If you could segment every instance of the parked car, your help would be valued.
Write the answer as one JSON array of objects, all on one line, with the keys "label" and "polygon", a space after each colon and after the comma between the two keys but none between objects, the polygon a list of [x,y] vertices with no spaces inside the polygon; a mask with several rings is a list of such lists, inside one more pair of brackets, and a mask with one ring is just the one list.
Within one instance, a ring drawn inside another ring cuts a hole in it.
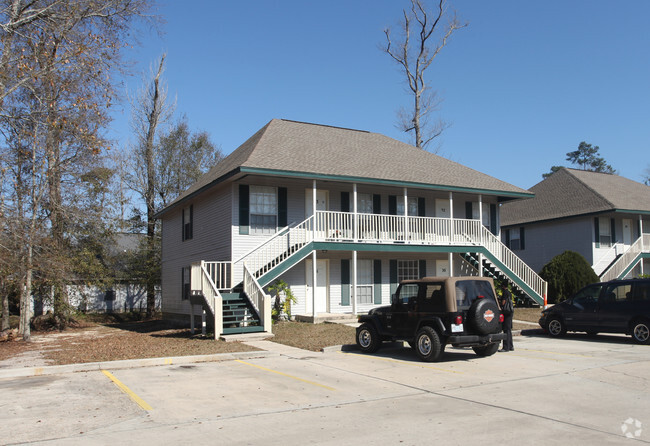
[{"label": "parked car", "polygon": [[599,333],[622,333],[631,335],[633,340],[640,344],[650,344],[650,279],[630,279],[591,284],[585,287],[570,298],[543,311],[538,324],[553,337],[563,336],[567,331],[585,332],[592,335]]},{"label": "parked car", "polygon": [[376,352],[384,341],[407,341],[423,361],[439,361],[447,344],[457,347],[471,347],[478,356],[490,356],[497,352],[500,341],[505,338],[502,328],[503,316],[497,301],[492,279],[477,277],[426,277],[418,280],[406,280],[401,282],[391,300],[391,305],[373,309],[368,314],[358,317],[361,323],[356,332],[356,342],[361,351],[368,353]]}]

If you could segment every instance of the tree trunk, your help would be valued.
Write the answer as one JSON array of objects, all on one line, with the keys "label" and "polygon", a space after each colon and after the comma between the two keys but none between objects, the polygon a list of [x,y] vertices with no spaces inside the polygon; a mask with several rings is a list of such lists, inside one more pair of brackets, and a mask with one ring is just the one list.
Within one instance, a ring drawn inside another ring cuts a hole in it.
[{"label": "tree trunk", "polygon": [[4,281],[2,281],[2,286],[0,286],[0,293],[2,293],[2,316],[1,329],[2,331],[6,330],[10,328],[9,315],[9,305],[8,290]]}]

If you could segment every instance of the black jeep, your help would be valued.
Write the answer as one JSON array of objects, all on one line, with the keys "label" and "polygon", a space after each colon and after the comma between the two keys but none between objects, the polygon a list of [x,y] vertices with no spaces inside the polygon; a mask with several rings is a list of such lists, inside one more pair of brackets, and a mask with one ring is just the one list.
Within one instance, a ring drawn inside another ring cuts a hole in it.
[{"label": "black jeep", "polygon": [[455,347],[471,347],[478,356],[490,356],[497,352],[500,341],[505,338],[502,327],[503,316],[497,301],[492,279],[479,277],[426,277],[419,280],[403,280],[392,297],[390,306],[376,308],[358,318],[361,323],[356,332],[356,342],[361,351],[369,353],[377,351],[383,341],[407,341],[422,360],[432,362],[440,359],[446,345],[450,344]]}]

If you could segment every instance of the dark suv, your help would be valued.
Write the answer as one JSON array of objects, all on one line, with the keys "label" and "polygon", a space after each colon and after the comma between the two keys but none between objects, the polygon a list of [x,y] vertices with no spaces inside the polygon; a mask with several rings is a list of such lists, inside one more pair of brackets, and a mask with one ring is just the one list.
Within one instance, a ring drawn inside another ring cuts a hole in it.
[{"label": "dark suv", "polygon": [[650,279],[630,279],[628,280],[617,280],[589,285],[578,292],[570,298],[543,311],[538,324],[553,337],[563,336],[567,331],[579,331],[594,335],[600,332],[607,333],[619,333],[630,334],[635,342],[642,344],[650,344]]},{"label": "dark suv", "polygon": [[356,332],[356,342],[361,351],[371,353],[377,351],[383,341],[406,341],[414,348],[421,359],[429,362],[439,360],[447,344],[457,347],[472,347],[478,356],[489,356],[497,352],[501,340],[505,338],[501,325],[503,318],[497,301],[492,279],[477,277],[426,277],[422,279],[402,281],[392,297],[390,306],[375,308],[366,315],[358,317],[361,323]]}]

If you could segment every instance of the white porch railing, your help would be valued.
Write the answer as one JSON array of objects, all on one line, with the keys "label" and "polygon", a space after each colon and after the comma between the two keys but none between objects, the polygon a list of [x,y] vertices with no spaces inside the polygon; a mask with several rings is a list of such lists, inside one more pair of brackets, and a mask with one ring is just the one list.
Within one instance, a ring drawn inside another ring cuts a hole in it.
[{"label": "white porch railing", "polygon": [[641,253],[650,251],[650,234],[643,234],[643,236],[638,238],[627,250],[624,254],[619,257],[600,277],[603,282],[617,279],[631,264]]},{"label": "white porch railing", "polygon": [[244,291],[250,299],[252,304],[255,308],[260,318],[260,322],[263,327],[265,332],[271,332],[272,328],[271,303],[272,299],[270,295],[266,294],[254,276],[246,265],[244,265]]},{"label": "white porch railing", "polygon": [[[325,211],[317,211],[316,215],[289,229],[284,229],[244,256],[226,266],[227,262],[203,262],[210,274],[230,268],[230,286],[243,281],[244,264],[254,278],[265,274],[296,253],[308,243],[314,241],[411,244],[465,246],[469,247],[484,246],[500,262],[513,273],[540,297],[544,296],[546,283],[541,278],[477,220],[388,215],[380,214],[356,214],[352,213]],[[213,281],[217,281],[216,276],[212,276]]]},{"label": "white porch railing", "polygon": [[223,316],[222,297],[214,282],[209,269],[205,267],[208,262],[192,262],[190,278],[191,293],[190,300],[190,308],[191,326],[192,334],[194,331],[194,306],[198,304],[197,299],[203,299],[202,305],[207,305],[214,318],[214,336],[216,340],[221,333],[223,328]]},{"label": "white porch railing", "polygon": [[605,253],[601,254],[599,261],[595,263],[592,267],[595,273],[599,276],[604,273],[607,268],[616,258],[620,254],[625,253],[625,245],[621,243],[614,243]]}]

